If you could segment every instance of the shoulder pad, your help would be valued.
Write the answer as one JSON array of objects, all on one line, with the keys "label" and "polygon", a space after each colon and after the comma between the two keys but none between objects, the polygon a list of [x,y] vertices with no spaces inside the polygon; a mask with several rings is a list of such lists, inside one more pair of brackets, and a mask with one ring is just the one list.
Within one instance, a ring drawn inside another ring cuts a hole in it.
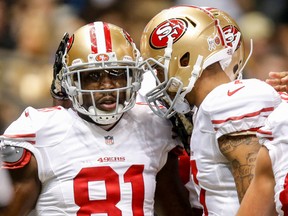
[{"label": "shoulder pad", "polygon": [[29,162],[31,157],[31,153],[25,149],[21,147],[17,147],[9,145],[5,145],[0,148],[0,150],[3,162],[3,166],[7,168],[13,169],[16,168],[20,168],[24,166]]},{"label": "shoulder pad", "polygon": [[5,161],[3,162],[14,163],[18,161],[22,158],[24,151],[24,149],[20,147],[16,147],[8,145],[1,147],[2,160]]}]

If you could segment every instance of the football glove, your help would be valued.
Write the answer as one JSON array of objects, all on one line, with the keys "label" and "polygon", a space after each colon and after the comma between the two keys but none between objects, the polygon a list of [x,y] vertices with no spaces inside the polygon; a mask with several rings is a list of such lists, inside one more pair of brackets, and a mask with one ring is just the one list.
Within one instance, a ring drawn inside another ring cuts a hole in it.
[{"label": "football glove", "polygon": [[68,40],[69,40],[69,34],[67,33],[65,33],[61,41],[55,54],[55,59],[53,67],[53,78],[50,90],[51,95],[54,99],[63,100],[67,100],[68,98],[68,96],[61,84],[62,80],[62,71],[63,67],[62,60]]}]

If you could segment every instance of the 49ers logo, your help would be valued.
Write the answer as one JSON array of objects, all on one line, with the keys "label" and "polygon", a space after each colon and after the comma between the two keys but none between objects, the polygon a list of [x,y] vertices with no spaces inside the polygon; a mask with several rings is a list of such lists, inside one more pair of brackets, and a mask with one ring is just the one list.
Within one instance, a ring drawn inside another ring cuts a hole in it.
[{"label": "49ers logo", "polygon": [[100,55],[96,55],[95,60],[98,62],[104,61],[108,61],[109,60],[109,56],[106,54],[98,54]]},{"label": "49ers logo", "polygon": [[186,31],[187,27],[188,26],[186,21],[182,19],[178,18],[174,18],[163,22],[154,29],[150,36],[150,46],[156,49],[159,49],[167,47],[168,38],[171,37],[173,38],[173,44],[177,41],[183,36]]},{"label": "49ers logo", "polygon": [[[228,46],[233,47],[233,44],[236,43],[235,39],[236,41],[237,34],[239,34],[240,33],[236,26],[230,25],[223,27],[222,29],[225,36],[225,39]],[[240,37],[237,45],[236,50],[238,49],[241,43]],[[241,38],[241,35],[240,36]]]}]

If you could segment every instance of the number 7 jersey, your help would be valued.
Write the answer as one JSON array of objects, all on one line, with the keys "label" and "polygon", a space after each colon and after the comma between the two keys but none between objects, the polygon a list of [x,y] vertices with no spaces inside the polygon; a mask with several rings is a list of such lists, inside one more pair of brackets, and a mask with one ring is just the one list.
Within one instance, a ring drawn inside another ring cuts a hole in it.
[{"label": "number 7 jersey", "polygon": [[96,125],[83,120],[72,109],[66,110],[61,107],[37,110],[30,107],[25,110],[18,120],[11,124],[3,136],[10,137],[16,137],[29,140],[29,142],[21,141],[4,141],[8,144],[24,147],[33,153],[37,161],[39,178],[42,183],[42,190],[35,209],[35,213],[42,216],[70,215],[81,216],[87,215],[108,216],[154,216],[154,196],[157,172],[163,167],[167,159],[167,153],[178,145],[178,141],[171,138],[171,126],[169,122],[158,117],[145,105],[136,105],[132,110],[124,114],[119,122],[111,130],[107,131]]}]

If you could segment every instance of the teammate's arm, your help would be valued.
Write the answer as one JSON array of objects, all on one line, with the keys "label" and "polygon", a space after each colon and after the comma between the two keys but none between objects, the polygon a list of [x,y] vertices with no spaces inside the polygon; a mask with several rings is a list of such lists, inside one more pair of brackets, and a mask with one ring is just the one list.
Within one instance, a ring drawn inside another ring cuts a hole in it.
[{"label": "teammate's arm", "polygon": [[37,163],[35,157],[32,155],[29,163],[24,166],[24,167],[16,169],[10,169],[9,172],[10,173],[14,190],[12,197],[12,199],[9,204],[5,207],[0,207],[0,216],[24,216],[28,214],[34,208],[41,190],[41,184],[38,178]]},{"label": "teammate's arm", "polygon": [[156,179],[157,183],[156,185],[155,200],[155,209],[158,216],[173,216],[177,215],[186,216],[193,216],[191,206],[189,200],[189,195],[187,190],[184,185],[181,181],[178,168],[178,156],[172,152],[170,152],[167,161],[165,165],[159,172]]},{"label": "teammate's arm", "polygon": [[232,136],[224,135],[218,139],[219,148],[223,155],[230,161],[231,165],[232,171],[237,189],[238,194],[239,202],[241,202],[246,191],[251,181],[254,176],[255,170],[255,164],[258,151],[259,151],[260,145],[256,136],[254,135],[244,135]]},{"label": "teammate's arm", "polygon": [[249,215],[258,216],[272,216],[277,215],[275,208],[274,199],[274,190],[275,182],[270,158],[266,147],[261,147],[257,157],[255,172],[255,176],[252,181],[241,203],[237,216],[245,216]]}]

